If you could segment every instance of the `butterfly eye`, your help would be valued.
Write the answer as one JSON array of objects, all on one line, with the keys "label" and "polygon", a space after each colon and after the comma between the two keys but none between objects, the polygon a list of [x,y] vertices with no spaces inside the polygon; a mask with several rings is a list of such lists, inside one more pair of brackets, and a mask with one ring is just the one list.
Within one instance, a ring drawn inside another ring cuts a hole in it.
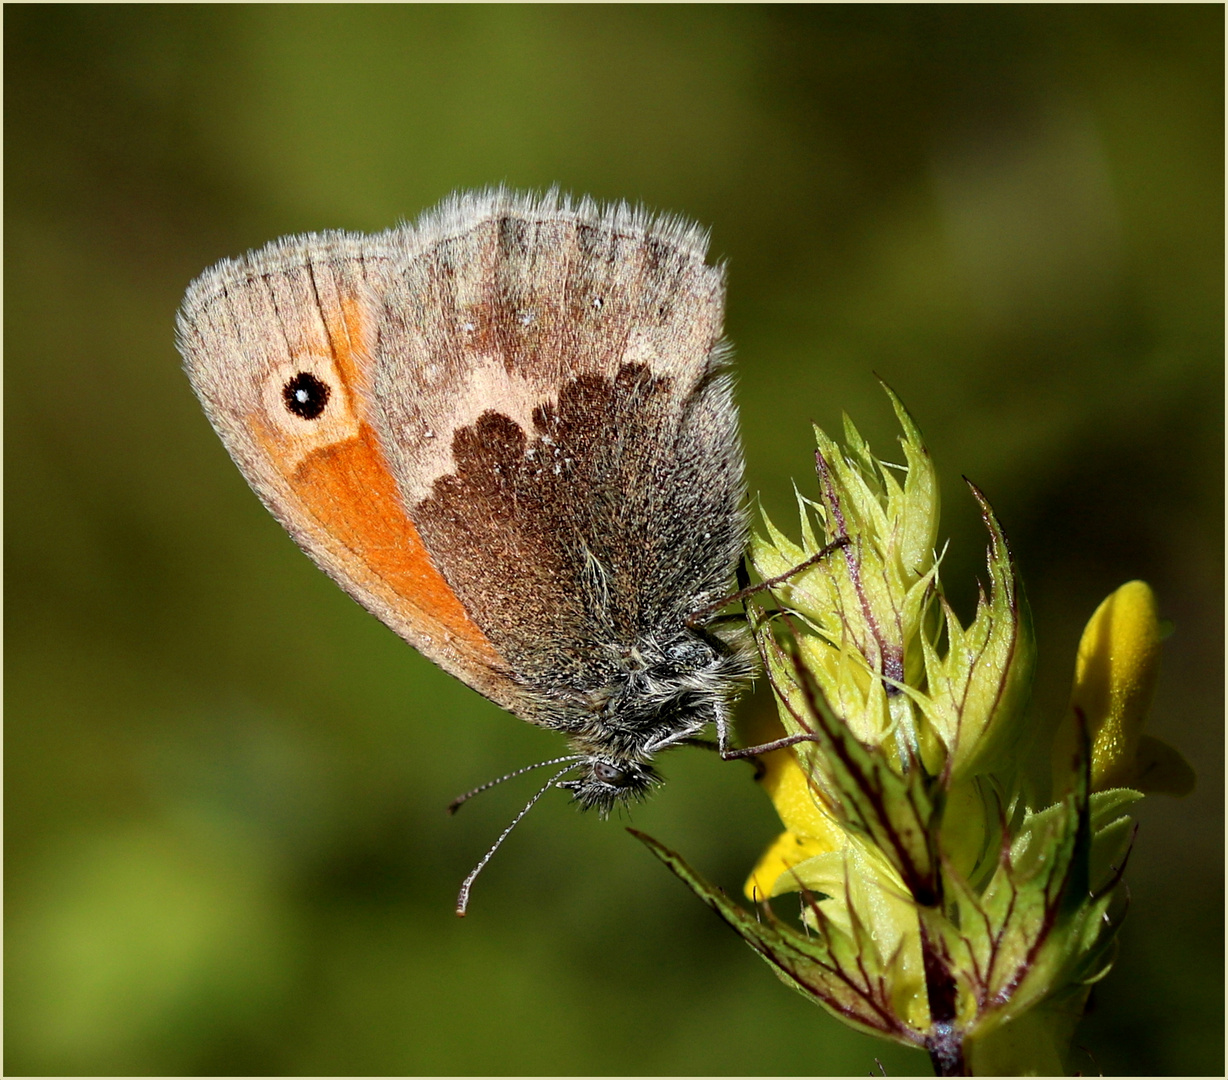
[{"label": "butterfly eye", "polygon": [[608,763],[599,761],[594,764],[592,772],[595,779],[614,787],[620,787],[624,785],[627,779],[626,771]]},{"label": "butterfly eye", "polygon": [[293,414],[305,420],[314,420],[322,414],[329,400],[330,392],[328,385],[309,372],[298,372],[283,387],[283,398],[287,409]]}]

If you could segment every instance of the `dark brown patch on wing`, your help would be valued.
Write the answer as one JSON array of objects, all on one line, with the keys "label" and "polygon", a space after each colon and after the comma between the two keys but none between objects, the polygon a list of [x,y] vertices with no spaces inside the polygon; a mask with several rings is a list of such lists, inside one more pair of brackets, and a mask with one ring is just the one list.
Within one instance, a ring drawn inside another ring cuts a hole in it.
[{"label": "dark brown patch on wing", "polygon": [[432,557],[468,612],[524,681],[540,690],[585,689],[607,684],[616,656],[664,627],[679,630],[687,614],[726,589],[741,544],[740,467],[728,384],[714,378],[688,397],[675,396],[669,378],[654,377],[643,364],[624,364],[613,379],[588,373],[564,383],[556,401],[536,407],[529,433],[506,416],[490,410],[453,436],[454,473],[440,478],[411,513]]}]

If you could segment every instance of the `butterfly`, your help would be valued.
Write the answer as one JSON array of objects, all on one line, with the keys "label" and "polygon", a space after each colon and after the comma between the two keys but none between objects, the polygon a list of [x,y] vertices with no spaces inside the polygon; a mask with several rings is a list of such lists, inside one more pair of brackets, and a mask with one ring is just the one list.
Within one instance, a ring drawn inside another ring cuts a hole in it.
[{"label": "butterfly", "polygon": [[543,764],[564,766],[532,801],[553,786],[569,789],[581,807],[602,811],[643,795],[660,779],[653,758],[715,724],[722,747],[728,742],[730,708],[751,667],[745,642],[702,618],[727,597],[746,538],[742,460],[727,345],[723,339],[724,271],[705,262],[706,235],[693,224],[630,207],[492,190],[455,195],[417,221],[376,235],[325,232],[285,238],[205,271],[188,289],[178,317],[177,340],[191,384],[217,434],[253,489],[304,551],[350,595],[428,658],[519,718],[565,734],[570,753]]}]

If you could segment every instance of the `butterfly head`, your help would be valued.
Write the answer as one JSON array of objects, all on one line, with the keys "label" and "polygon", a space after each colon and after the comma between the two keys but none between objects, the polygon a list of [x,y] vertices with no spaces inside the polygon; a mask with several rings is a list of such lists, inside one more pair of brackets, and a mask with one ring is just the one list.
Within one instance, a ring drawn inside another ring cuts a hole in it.
[{"label": "butterfly head", "polygon": [[584,810],[595,809],[604,817],[619,803],[638,801],[644,798],[653,786],[661,782],[661,776],[650,765],[626,759],[619,759],[609,756],[591,756],[581,760],[577,766],[579,774],[576,778],[560,782],[558,786],[572,792],[574,801]]}]

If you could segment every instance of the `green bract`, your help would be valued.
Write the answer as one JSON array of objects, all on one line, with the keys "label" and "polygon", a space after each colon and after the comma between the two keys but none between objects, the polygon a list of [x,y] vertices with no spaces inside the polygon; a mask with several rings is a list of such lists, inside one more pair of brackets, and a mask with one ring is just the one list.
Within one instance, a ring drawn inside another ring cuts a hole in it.
[{"label": "green bract", "polygon": [[[1193,775],[1178,752],[1141,733],[1160,651],[1154,596],[1141,581],[1124,586],[1094,616],[1080,649],[1070,713],[1058,727],[1054,753],[1054,803],[1029,806],[1018,767],[1035,652],[1029,611],[1007,541],[983,493],[969,484],[989,535],[988,572],[972,622],[965,627],[942,595],[936,546],[939,498],[935,473],[917,426],[888,389],[903,435],[904,466],[879,461],[846,417],[844,449],[816,430],[818,498],[799,497],[801,543],[795,543],[764,516],[765,535],[752,540],[750,561],[764,580],[785,575],[836,541],[841,546],[771,589],[780,611],[749,605],[750,623],[779,706],[781,731],[794,745],[763,753],[762,779],[786,826],[747,881],[747,897],[764,904],[760,915],[747,914],[656,841],[643,841],[757,950],[787,983],[853,1026],[928,1051],[939,1074],[1061,1073],[1065,1052],[1092,983],[1108,972],[1120,911],[1113,901],[1134,831],[1124,811],[1142,792],[1108,783],[1139,778],[1138,788],[1185,792]],[[767,901],[787,891],[802,894],[804,928],[777,919]]]}]

